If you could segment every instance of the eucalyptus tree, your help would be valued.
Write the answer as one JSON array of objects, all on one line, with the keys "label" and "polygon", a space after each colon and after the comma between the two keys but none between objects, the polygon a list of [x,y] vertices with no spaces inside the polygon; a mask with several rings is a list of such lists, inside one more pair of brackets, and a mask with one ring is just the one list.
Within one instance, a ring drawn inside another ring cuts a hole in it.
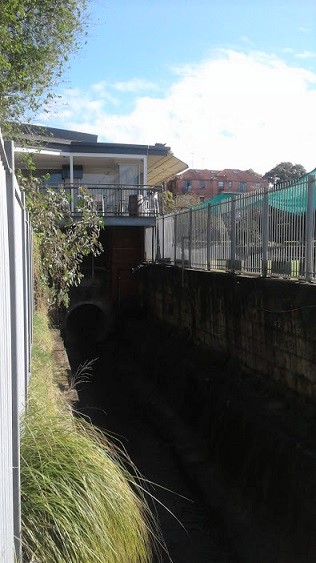
[{"label": "eucalyptus tree", "polygon": [[71,53],[78,49],[85,35],[86,23],[86,8],[87,0],[2,0],[0,14],[0,123],[2,128],[7,121],[15,122],[25,118],[25,114],[34,113],[52,97],[56,86],[60,80]]}]

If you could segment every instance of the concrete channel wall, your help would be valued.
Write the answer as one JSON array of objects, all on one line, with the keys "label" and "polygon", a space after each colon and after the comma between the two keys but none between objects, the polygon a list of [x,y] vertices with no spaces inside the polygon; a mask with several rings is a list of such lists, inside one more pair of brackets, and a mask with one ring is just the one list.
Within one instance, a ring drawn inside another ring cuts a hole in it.
[{"label": "concrete channel wall", "polygon": [[[316,287],[280,280],[239,277],[223,273],[200,272],[156,264],[140,268],[138,273],[142,288],[143,302],[150,318],[156,318],[166,334],[170,334],[170,346],[165,348],[166,360],[174,366],[172,377],[165,374],[162,361],[158,375],[151,375],[171,405],[204,444],[206,461],[199,465],[191,477],[202,483],[202,498],[207,498],[207,491],[212,490],[210,506],[216,505],[212,489],[212,462],[218,467],[225,483],[224,517],[242,561],[246,563],[313,563],[316,559],[316,528],[315,517],[316,503],[315,407],[315,339]],[[175,339],[179,334],[183,345],[179,348]],[[189,352],[191,341],[198,345]]]},{"label": "concrete channel wall", "polygon": [[189,333],[194,343],[201,345],[233,361],[242,369],[277,381],[299,394],[316,400],[316,289],[314,285],[284,280],[230,275],[226,273],[189,270],[161,265],[150,265],[142,270],[143,294],[150,311],[161,320]]}]

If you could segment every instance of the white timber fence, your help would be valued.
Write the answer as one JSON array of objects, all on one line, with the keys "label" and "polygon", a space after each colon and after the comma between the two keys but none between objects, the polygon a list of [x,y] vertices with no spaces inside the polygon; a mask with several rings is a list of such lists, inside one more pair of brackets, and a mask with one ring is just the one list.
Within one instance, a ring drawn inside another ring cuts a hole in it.
[{"label": "white timber fence", "polygon": [[14,171],[14,148],[12,142],[4,142],[0,131],[0,338],[0,562],[11,563],[21,560],[20,533],[21,529],[20,490],[20,419],[25,407],[28,381],[30,369],[30,354],[32,331],[33,298],[32,267],[32,235],[28,215],[25,209],[24,195],[19,188]]},{"label": "white timber fence", "polygon": [[148,228],[145,235],[145,253],[147,261],[168,263],[185,268],[227,271],[228,273],[262,276],[280,277],[311,282],[316,282],[316,233],[315,226],[316,198],[315,175],[311,173],[294,182],[279,185],[245,194],[224,194],[194,207],[158,217],[156,227]]}]

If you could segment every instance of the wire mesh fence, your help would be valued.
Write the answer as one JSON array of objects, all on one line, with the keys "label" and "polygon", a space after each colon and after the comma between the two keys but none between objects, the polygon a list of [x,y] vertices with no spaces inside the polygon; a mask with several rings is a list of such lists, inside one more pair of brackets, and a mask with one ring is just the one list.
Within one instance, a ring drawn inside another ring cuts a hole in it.
[{"label": "wire mesh fence", "polygon": [[148,231],[146,235],[146,255],[148,261],[161,261],[189,268],[226,271],[237,273],[293,278],[314,281],[316,276],[315,216],[316,204],[315,176],[307,175],[294,182],[282,184],[245,194],[222,194],[221,201],[215,198],[197,206],[157,218],[156,228]]}]

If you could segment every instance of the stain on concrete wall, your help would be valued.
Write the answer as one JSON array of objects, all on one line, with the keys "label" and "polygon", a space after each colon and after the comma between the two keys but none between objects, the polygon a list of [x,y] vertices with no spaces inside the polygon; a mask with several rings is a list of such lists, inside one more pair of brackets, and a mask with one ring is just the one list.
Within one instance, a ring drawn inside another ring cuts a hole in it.
[{"label": "stain on concrete wall", "polygon": [[175,326],[189,335],[194,343],[210,349],[215,353],[228,358],[243,370],[255,373],[282,383],[299,394],[311,398],[316,399],[316,375],[315,371],[316,355],[316,288],[312,285],[293,282],[288,280],[233,276],[226,273],[185,270],[175,267],[156,265],[151,265],[141,269],[140,277],[144,302],[152,314],[164,322]]}]

